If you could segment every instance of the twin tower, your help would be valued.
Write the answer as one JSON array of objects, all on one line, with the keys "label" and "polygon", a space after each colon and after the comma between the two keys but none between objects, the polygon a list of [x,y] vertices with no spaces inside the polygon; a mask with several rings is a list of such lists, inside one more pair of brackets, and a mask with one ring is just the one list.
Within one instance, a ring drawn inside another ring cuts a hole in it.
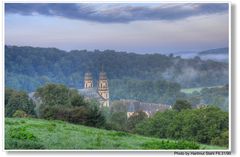
[{"label": "twin tower", "polygon": [[[102,105],[103,106],[109,107],[109,93],[108,82],[106,74],[103,70],[100,72],[98,84],[97,91],[98,94],[101,98],[100,102]],[[90,72],[86,72],[88,73],[85,73],[84,80],[84,88],[87,89],[93,89],[93,83],[92,74]]]}]

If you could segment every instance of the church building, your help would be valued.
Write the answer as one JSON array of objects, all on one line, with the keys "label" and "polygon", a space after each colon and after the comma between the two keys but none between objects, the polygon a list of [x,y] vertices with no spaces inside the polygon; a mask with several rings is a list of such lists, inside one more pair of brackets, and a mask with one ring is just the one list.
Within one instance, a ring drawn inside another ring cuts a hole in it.
[{"label": "church building", "polygon": [[95,99],[100,102],[101,106],[105,107],[109,107],[109,93],[108,82],[106,72],[103,71],[103,68],[99,75],[99,78],[96,89],[94,86],[92,75],[90,72],[86,72],[84,78],[84,88],[78,90],[80,94],[84,96],[85,99]]}]

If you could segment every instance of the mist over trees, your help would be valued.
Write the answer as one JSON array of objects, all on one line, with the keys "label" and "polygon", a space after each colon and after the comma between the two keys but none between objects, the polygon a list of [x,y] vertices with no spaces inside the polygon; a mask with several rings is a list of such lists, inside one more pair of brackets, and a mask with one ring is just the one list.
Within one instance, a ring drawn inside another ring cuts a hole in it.
[{"label": "mist over trees", "polygon": [[[94,81],[94,85],[96,88],[99,71],[102,64],[103,65],[109,79],[110,97],[111,100],[127,99],[134,99],[146,102],[170,104],[174,104],[177,99],[188,99],[193,105],[201,103],[211,104],[215,104],[225,110],[227,110],[228,99],[228,89],[223,89],[223,92],[218,92],[218,89],[207,90],[189,95],[182,93],[180,88],[217,86],[228,84],[228,64],[226,63],[209,60],[205,61],[197,57],[190,59],[182,59],[180,56],[156,54],[140,54],[121,52],[117,52],[113,50],[98,51],[76,50],[68,52],[53,48],[41,48],[27,47],[5,46],[5,81],[6,87],[18,90],[23,90],[27,92],[36,91],[37,88],[48,83],[59,83],[74,88],[83,88],[84,73],[88,71],[92,72]],[[203,93],[208,93],[212,95],[211,97]],[[224,92],[227,94],[220,94]]]},{"label": "mist over trees", "polygon": [[83,84],[83,76],[86,71],[91,71],[96,82],[101,65],[103,65],[109,79],[123,79],[158,80],[164,79],[170,81],[179,83],[183,87],[212,86],[226,84],[228,81],[228,64],[209,60],[208,61],[204,61],[197,57],[193,59],[183,59],[180,57],[175,57],[171,55],[168,56],[160,54],[146,54],[142,55],[133,53],[119,52],[112,50],[99,51],[99,50],[92,51],[80,50],[75,50],[67,52],[54,48],[41,48],[27,47],[5,46],[5,56],[6,82],[7,86],[28,91],[33,91],[41,85],[47,82],[54,82],[66,84],[66,85],[80,88]]}]

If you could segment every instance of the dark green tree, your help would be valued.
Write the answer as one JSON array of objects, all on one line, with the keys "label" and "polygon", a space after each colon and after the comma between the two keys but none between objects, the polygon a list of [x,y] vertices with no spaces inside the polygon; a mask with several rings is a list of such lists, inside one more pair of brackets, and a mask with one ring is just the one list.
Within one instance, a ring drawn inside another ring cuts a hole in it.
[{"label": "dark green tree", "polygon": [[14,113],[18,110],[20,110],[26,112],[26,114],[31,115],[35,115],[35,110],[34,112],[35,105],[32,100],[30,100],[27,94],[27,93],[20,91],[16,91],[11,89],[7,89],[6,87],[5,92],[5,116],[10,117],[12,117]]},{"label": "dark green tree", "polygon": [[107,129],[112,129],[120,131],[126,131],[127,129],[127,113],[125,112],[114,112],[111,114],[110,121],[107,123],[109,123],[108,126],[109,128]]},{"label": "dark green tree", "polygon": [[177,100],[173,106],[173,109],[179,111],[186,109],[191,109],[192,107],[192,105],[186,100]]},{"label": "dark green tree", "polygon": [[180,139],[193,141],[208,144],[214,144],[222,146],[228,147],[228,143],[229,139],[228,134],[228,112],[223,111],[219,108],[212,106],[207,107],[198,109],[184,110],[179,111],[173,110],[168,110],[164,112],[157,112],[154,116],[147,119],[143,121],[136,125],[136,132],[143,135],[156,137],[163,138]]},{"label": "dark green tree", "polygon": [[148,118],[147,114],[145,112],[141,111],[136,111],[138,112],[134,112],[133,115],[130,116],[127,121],[127,127],[128,131],[134,132],[135,126],[139,123],[143,121]]}]

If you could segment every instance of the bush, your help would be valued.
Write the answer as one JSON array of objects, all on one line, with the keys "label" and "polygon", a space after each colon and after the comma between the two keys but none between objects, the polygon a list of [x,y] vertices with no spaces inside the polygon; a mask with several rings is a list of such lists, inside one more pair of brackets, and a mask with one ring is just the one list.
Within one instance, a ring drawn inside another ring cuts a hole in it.
[{"label": "bush", "polygon": [[183,110],[184,109],[191,109],[192,107],[192,105],[186,100],[176,100],[175,104],[173,105],[173,109],[179,111]]},{"label": "bush", "polygon": [[18,127],[16,128],[11,128],[6,135],[7,136],[8,136],[5,141],[5,148],[8,149],[44,149],[44,147],[36,136],[32,133],[28,131],[27,131],[26,127]]},{"label": "bush", "polygon": [[81,124],[87,124],[87,121],[89,116],[89,112],[86,107],[74,107],[76,108],[71,108],[69,111],[69,116],[67,120],[68,121],[72,123]]},{"label": "bush", "polygon": [[34,136],[30,131],[29,133],[26,129],[26,127],[20,127],[16,128],[13,128],[9,130],[9,134],[11,138],[14,138],[20,140],[32,140],[32,141],[36,140],[36,136]]},{"label": "bush", "polygon": [[180,149],[199,149],[200,147],[199,145],[193,142],[183,141],[179,141],[175,142],[171,141],[154,141],[150,142],[147,142],[142,145],[144,148],[145,149],[175,149],[173,150]]},{"label": "bush", "polygon": [[205,107],[207,108],[182,110],[182,111],[169,110],[164,112],[158,112],[152,117],[136,125],[136,132],[143,135],[157,137],[161,138],[182,139],[187,140],[194,141],[207,144],[216,144],[222,146],[228,146],[228,133],[225,131],[228,130],[228,113],[223,111],[218,108],[214,107]]},{"label": "bush", "polygon": [[69,117],[69,108],[64,106],[47,106],[43,108],[41,112],[40,117],[46,119],[51,120],[49,119],[54,120],[52,119],[61,120],[68,121]]},{"label": "bush", "polygon": [[127,123],[127,130],[131,132],[134,132],[135,130],[135,126],[139,123],[143,121],[148,117],[146,113],[142,111],[137,111],[139,112],[134,112],[133,115],[128,118]]},{"label": "bush", "polygon": [[72,123],[88,125],[89,126],[99,127],[103,127],[105,124],[105,119],[106,119],[103,111],[99,108],[100,104],[98,102],[94,101],[85,101],[83,97],[79,95],[77,90],[74,90],[70,89],[63,85],[51,84],[47,84],[47,85],[38,89],[35,95],[35,97],[40,99],[42,102],[40,105],[39,110],[39,114],[41,118],[48,119],[54,119],[67,121]]},{"label": "bush", "polygon": [[13,115],[13,117],[23,118],[28,116],[25,111],[20,110],[16,110],[16,111]]},{"label": "bush", "polygon": [[227,131],[225,131],[221,133],[220,137],[216,137],[211,140],[211,144],[216,145],[218,145],[228,147],[229,141],[229,132]]},{"label": "bush", "polygon": [[[27,93],[19,91],[11,90],[13,89],[7,89],[6,87],[5,92],[5,116],[8,117],[12,117],[14,113],[16,113],[17,110],[19,110],[17,114],[19,114],[19,111],[23,111],[28,115],[35,115],[34,109],[35,107],[35,105],[32,100],[30,100],[27,94]],[[16,114],[15,116],[17,116]],[[21,116],[23,116],[22,114]]]},{"label": "bush", "polygon": [[106,128],[112,130],[122,131],[126,131],[127,129],[127,113],[125,112],[113,112],[110,117],[106,125]]},{"label": "bush", "polygon": [[88,107],[87,105],[89,111],[88,114],[88,116],[87,123],[86,123],[88,126],[103,127],[105,126],[106,120],[104,110],[101,108],[99,108],[100,104],[99,103],[95,101],[91,101],[90,103],[89,101]]},{"label": "bush", "polygon": [[25,140],[23,141],[24,140],[9,139],[7,140],[5,140],[5,149],[27,149],[25,150],[30,149],[45,149],[44,145],[38,141]]},{"label": "bush", "polygon": [[48,119],[53,119],[66,121],[77,124],[81,124],[90,126],[99,127],[103,127],[105,124],[105,118],[103,112],[98,108],[97,104],[91,104],[91,103],[87,106],[79,106],[81,107],[75,106],[56,106],[58,105],[52,106],[45,106],[42,110],[40,116],[41,118]]},{"label": "bush", "polygon": [[35,97],[41,99],[41,105],[44,106],[84,106],[87,104],[84,100],[82,96],[79,95],[77,90],[75,90],[71,89],[64,85],[60,84],[48,84],[44,86],[39,88],[38,88],[34,96]]}]

